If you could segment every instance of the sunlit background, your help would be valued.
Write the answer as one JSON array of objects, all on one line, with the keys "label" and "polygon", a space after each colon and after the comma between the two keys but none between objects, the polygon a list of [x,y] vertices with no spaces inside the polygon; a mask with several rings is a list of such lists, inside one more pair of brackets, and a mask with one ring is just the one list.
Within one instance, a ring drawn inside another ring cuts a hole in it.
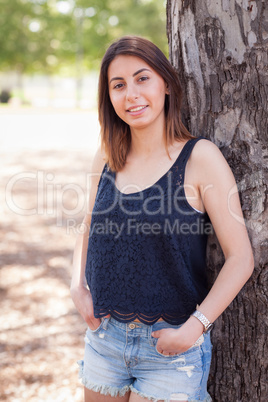
[{"label": "sunlit background", "polygon": [[5,102],[11,95],[10,103],[14,105],[28,105],[40,107],[66,107],[93,108],[96,104],[96,89],[97,73],[100,61],[109,43],[121,36],[127,34],[135,34],[144,36],[156,43],[167,54],[167,41],[165,31],[165,2],[161,0],[24,0],[0,0],[0,83],[1,101]]},{"label": "sunlit background", "polygon": [[97,98],[96,91],[100,61],[108,45],[115,39],[126,34],[134,34],[146,37],[158,45],[167,56],[168,48],[165,27],[165,1],[157,0],[0,0],[0,158],[1,162],[0,199],[1,220],[0,225],[0,304],[1,314],[0,337],[1,369],[0,400],[11,402],[40,402],[44,401],[71,402],[83,400],[83,388],[79,382],[76,361],[83,357],[85,324],[77,313],[71,300],[69,291],[72,263],[72,254],[86,206],[89,189],[89,173],[93,155],[99,142],[99,130],[96,110]]}]

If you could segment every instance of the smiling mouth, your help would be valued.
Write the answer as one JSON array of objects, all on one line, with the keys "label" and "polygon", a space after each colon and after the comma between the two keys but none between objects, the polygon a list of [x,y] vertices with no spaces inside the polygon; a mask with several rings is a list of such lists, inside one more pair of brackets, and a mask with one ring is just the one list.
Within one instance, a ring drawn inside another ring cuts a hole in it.
[{"label": "smiling mouth", "polygon": [[140,106],[133,108],[128,109],[127,111],[130,112],[137,112],[142,110],[146,108],[147,106],[148,105],[144,106]]}]

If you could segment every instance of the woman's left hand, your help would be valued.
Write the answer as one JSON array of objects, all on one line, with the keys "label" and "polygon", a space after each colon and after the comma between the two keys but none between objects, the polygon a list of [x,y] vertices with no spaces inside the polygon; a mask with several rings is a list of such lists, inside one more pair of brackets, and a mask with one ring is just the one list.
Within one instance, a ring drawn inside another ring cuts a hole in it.
[{"label": "woman's left hand", "polygon": [[158,330],[153,332],[152,335],[154,338],[158,338],[157,345],[156,347],[158,352],[164,355],[170,355],[179,354],[184,352],[188,350],[197,340],[202,334],[204,328],[202,324],[196,318],[191,316],[181,327],[177,329],[169,328]]}]

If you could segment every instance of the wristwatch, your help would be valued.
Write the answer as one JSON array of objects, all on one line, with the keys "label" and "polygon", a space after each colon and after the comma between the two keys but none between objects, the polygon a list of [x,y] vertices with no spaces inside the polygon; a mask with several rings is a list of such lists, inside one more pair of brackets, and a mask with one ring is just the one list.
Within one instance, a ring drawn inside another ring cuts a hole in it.
[{"label": "wristwatch", "polygon": [[202,313],[196,310],[192,315],[193,316],[197,318],[203,325],[204,327],[204,331],[202,332],[206,333],[210,332],[214,325],[214,324],[209,321]]}]

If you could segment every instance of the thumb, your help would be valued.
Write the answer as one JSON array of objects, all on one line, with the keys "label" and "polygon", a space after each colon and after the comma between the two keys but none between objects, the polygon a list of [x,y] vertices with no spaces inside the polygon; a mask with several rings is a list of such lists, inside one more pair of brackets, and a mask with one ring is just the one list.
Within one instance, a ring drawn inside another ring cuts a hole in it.
[{"label": "thumb", "polygon": [[151,333],[151,335],[155,338],[159,338],[161,334],[161,330],[158,330]]}]

